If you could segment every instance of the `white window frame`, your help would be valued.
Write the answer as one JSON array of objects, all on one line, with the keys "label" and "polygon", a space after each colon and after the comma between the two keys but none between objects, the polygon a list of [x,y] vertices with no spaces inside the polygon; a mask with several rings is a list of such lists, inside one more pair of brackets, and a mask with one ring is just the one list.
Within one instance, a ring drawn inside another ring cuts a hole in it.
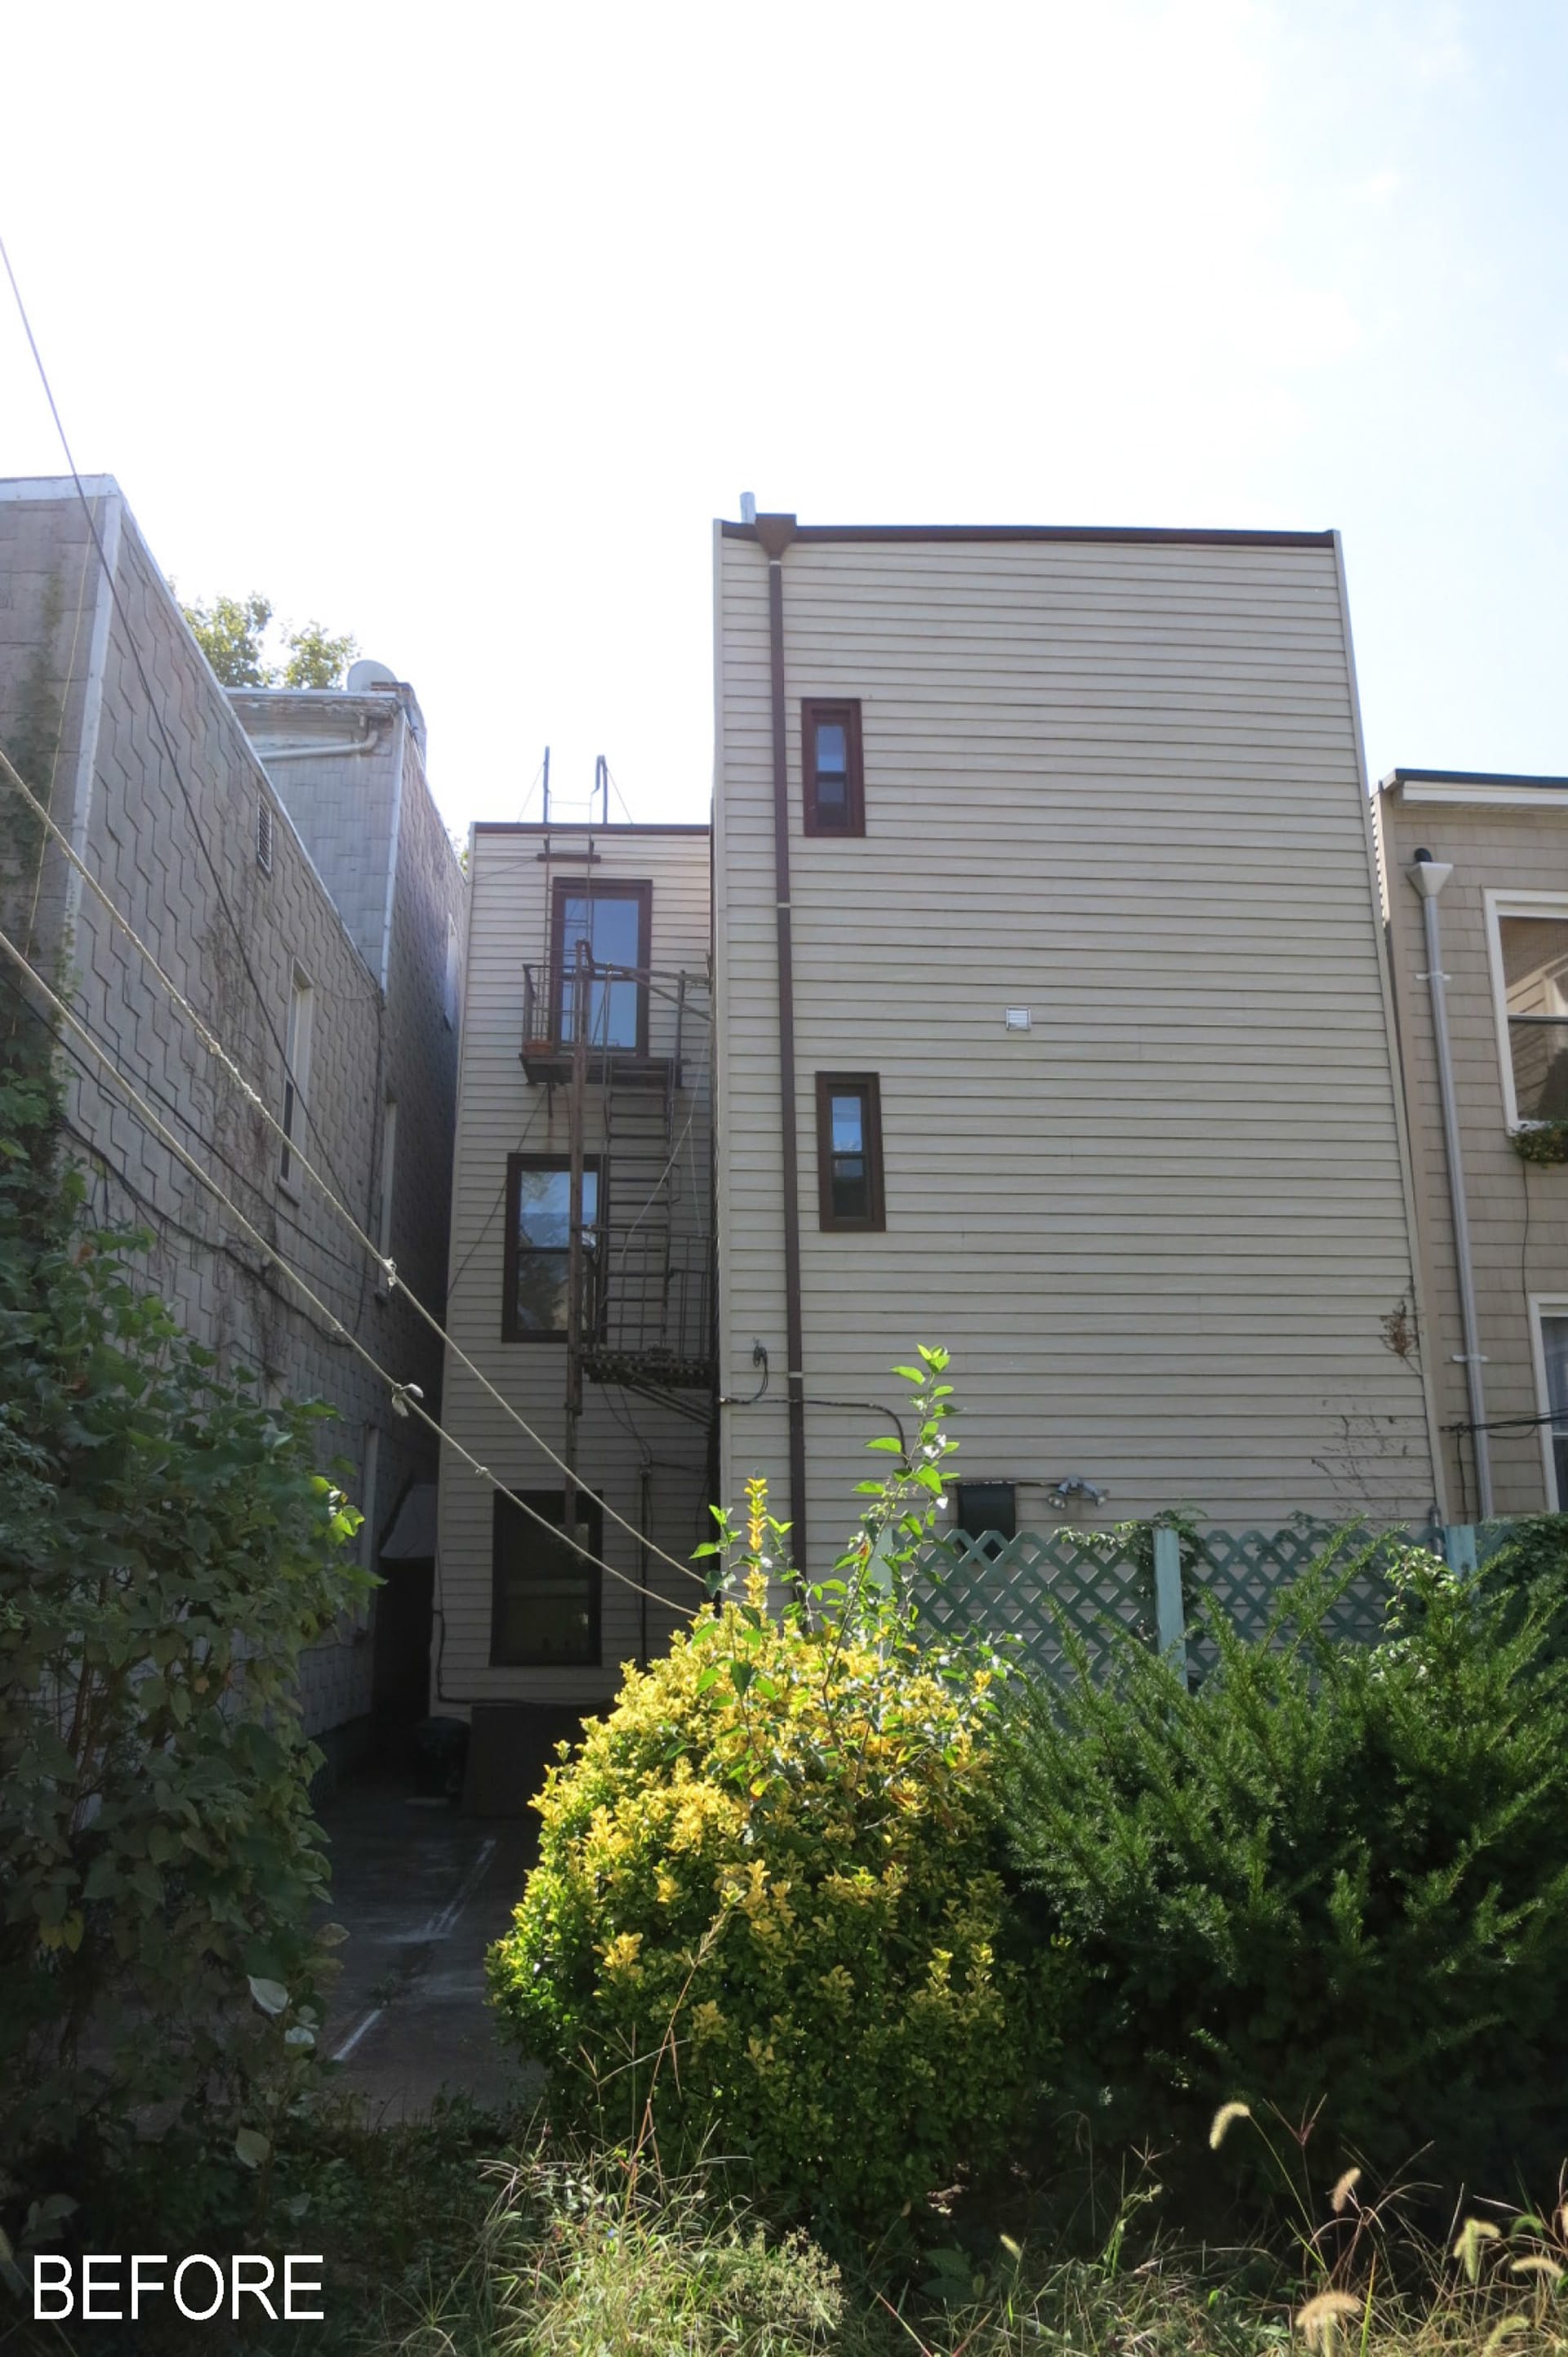
[{"label": "white window frame", "polygon": [[286,1071],[284,1076],[282,1125],[285,1137],[280,1152],[278,1178],[280,1187],[295,1200],[300,1199],[301,1177],[295,1164],[299,1147],[298,1131],[308,1098],[313,1040],[315,991],[310,979],[297,964],[294,970],[285,1040]]},{"label": "white window frame", "polygon": [[1501,918],[1514,916],[1535,917],[1557,915],[1568,922],[1568,893],[1494,888],[1486,890],[1483,895],[1506,1129],[1512,1133],[1543,1127],[1542,1123],[1520,1117],[1515,1089],[1500,928]]},{"label": "white window frame", "polygon": [[[1528,1298],[1530,1338],[1538,1415],[1547,1418],[1552,1414],[1546,1374],[1542,1318],[1547,1316],[1568,1318],[1568,1295],[1530,1295]],[[1548,1512],[1568,1511],[1559,1497],[1551,1424],[1543,1421],[1538,1427]]]}]

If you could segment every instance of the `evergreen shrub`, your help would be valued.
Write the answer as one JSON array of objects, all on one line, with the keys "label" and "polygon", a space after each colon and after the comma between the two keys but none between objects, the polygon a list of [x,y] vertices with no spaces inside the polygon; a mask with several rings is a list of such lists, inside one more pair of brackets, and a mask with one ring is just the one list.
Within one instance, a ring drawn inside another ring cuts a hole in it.
[{"label": "evergreen shrub", "polygon": [[909,1501],[940,1490],[941,1352],[919,1368],[922,1437],[892,1485],[866,1484],[882,1504],[825,1592],[770,1612],[768,1587],[783,1574],[784,1529],[768,1516],[762,1484],[749,1485],[747,1529],[724,1594],[645,1671],[628,1669],[617,1704],[548,1774],[540,1854],[512,1928],[491,1953],[492,1994],[518,2042],[553,2071],[556,2106],[634,2140],[651,2126],[662,2167],[678,2173],[713,2157],[739,2158],[752,2190],[774,2213],[878,2231],[922,2199],[1002,2156],[1036,2082],[1046,2041],[1038,1976],[1004,1889],[1001,1813],[990,1748],[995,1662],[976,1651],[927,1648],[879,1578],[876,1531],[908,1538],[924,1526]]},{"label": "evergreen shrub", "polygon": [[1058,1943],[1062,2115],[1088,2115],[1101,2144],[1197,2147],[1219,2104],[1273,2104],[1297,2126],[1324,2108],[1316,2136],[1355,2158],[1447,2185],[1552,2183],[1568,2142],[1568,1840],[1561,1801],[1568,1739],[1568,1675],[1544,1617],[1479,1583],[1463,1584],[1423,1550],[1394,1554],[1386,1641],[1373,1648],[1335,1642],[1325,1631],[1327,1604],[1355,1567],[1323,1565],[1279,1599],[1267,1641],[1249,1646],[1212,1615],[1219,1663],[1197,1692],[1133,1641],[1114,1643],[1112,1675],[1097,1688],[1083,1673],[1065,1692],[1015,1684],[1005,1749],[1012,1854],[1032,1900],[1039,1938]]}]

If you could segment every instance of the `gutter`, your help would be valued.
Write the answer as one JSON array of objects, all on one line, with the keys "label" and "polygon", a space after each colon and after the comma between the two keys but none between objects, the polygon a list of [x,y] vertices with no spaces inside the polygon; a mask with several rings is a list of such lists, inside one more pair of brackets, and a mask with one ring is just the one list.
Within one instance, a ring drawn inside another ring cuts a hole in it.
[{"label": "gutter", "polygon": [[1437,1062],[1464,1348],[1462,1353],[1472,1430],[1479,1520],[1492,1520],[1494,1503],[1477,1319],[1455,1091],[1445,999],[1446,976],[1443,971],[1438,898],[1453,872],[1452,864],[1434,861],[1429,853],[1418,851],[1408,875],[1423,899],[1429,986]]},{"label": "gutter", "polygon": [[807,1550],[805,1417],[797,1111],[788,787],[788,746],[784,648],[783,554],[797,533],[793,514],[758,515],[754,531],[768,557],[768,614],[771,681],[777,977],[786,1309],[789,1516],[792,1557],[799,1576],[805,1577]]}]

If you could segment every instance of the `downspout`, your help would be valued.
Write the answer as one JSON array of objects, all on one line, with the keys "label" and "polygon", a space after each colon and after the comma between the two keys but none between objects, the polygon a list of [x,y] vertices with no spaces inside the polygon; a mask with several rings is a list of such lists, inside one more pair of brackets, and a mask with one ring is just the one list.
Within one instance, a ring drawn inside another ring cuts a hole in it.
[{"label": "downspout", "polygon": [[1427,970],[1437,1061],[1464,1349],[1463,1352],[1476,1470],[1479,1519],[1484,1522],[1493,1518],[1494,1505],[1475,1290],[1454,1073],[1446,1009],[1445,975],[1443,970],[1438,899],[1453,872],[1452,864],[1434,861],[1428,852],[1417,850],[1409,877],[1423,898]]},{"label": "downspout", "polygon": [[807,1564],[805,1415],[792,950],[782,557],[795,534],[796,520],[791,513],[757,517],[756,531],[768,559],[773,752],[774,846],[779,1045],[786,1309],[789,1516],[792,1557],[799,1575],[805,1576]]}]

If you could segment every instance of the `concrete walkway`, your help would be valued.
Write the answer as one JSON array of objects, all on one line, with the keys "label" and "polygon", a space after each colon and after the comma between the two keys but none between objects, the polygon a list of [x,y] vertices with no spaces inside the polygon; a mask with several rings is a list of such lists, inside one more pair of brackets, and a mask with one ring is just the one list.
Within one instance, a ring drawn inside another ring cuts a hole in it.
[{"label": "concrete walkway", "polygon": [[540,2073],[518,2064],[499,2040],[485,1997],[485,1950],[508,1926],[534,1852],[536,1831],[533,1818],[491,1820],[465,1817],[452,1804],[412,1801],[403,1785],[365,1781],[345,1784],[326,1805],[321,1819],[330,1846],[333,1916],[350,1935],[337,1953],[343,1969],[332,1990],[322,2050],[342,2062],[341,2084],[368,2100],[372,2118],[392,2121],[426,2112],[440,2093],[463,2093],[498,2110],[528,2099],[540,2084]]}]

